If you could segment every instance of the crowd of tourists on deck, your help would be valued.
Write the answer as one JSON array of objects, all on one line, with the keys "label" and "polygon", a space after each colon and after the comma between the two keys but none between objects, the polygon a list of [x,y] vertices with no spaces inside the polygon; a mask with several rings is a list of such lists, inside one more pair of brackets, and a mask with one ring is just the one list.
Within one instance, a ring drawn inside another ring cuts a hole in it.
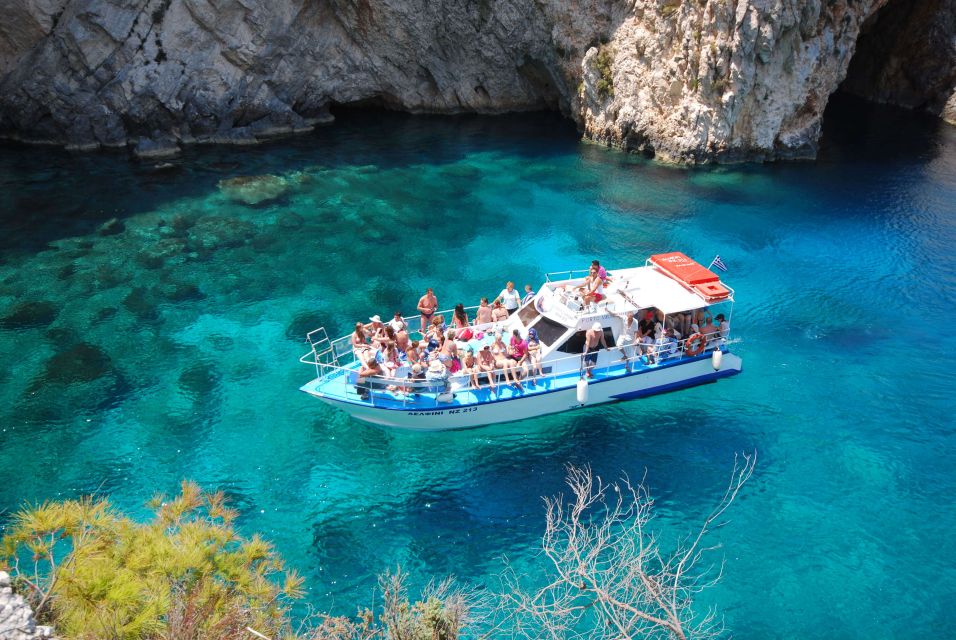
[{"label": "crowd of tourists on deck", "polygon": [[[534,385],[537,377],[544,375],[541,364],[542,345],[535,329],[530,327],[524,337],[517,328],[507,337],[498,326],[512,314],[536,297],[531,285],[525,285],[522,295],[511,280],[493,301],[484,296],[475,310],[475,318],[470,318],[462,303],[456,305],[449,319],[438,313],[438,300],[432,288],[428,288],[417,304],[421,325],[416,332],[398,310],[387,323],[375,314],[368,323],[356,322],[350,341],[354,357],[362,364],[358,373],[360,379],[376,376],[395,379],[395,384],[388,387],[390,391],[409,393],[412,389],[401,386],[406,379],[443,383],[452,375],[467,376],[473,389],[481,388],[483,379],[494,393],[500,377],[520,392],[526,383]],[[700,334],[707,343],[727,335],[729,327],[722,313],[712,318],[706,309],[667,316],[651,308],[638,320],[633,310],[621,315],[623,327],[615,346],[620,349],[627,373],[631,372],[632,362],[655,363],[677,354],[681,337]],[[576,292],[584,304],[594,304],[606,298],[604,288],[611,280],[605,269],[595,259],[584,282]],[[595,323],[586,333],[583,352],[586,375],[591,378],[599,350],[608,348],[601,323]],[[358,385],[363,399],[368,396],[368,386]],[[474,339],[482,340],[478,347],[468,343]]]},{"label": "crowd of tourists on deck", "polygon": [[[470,319],[462,303],[457,303],[450,319],[438,313],[438,301],[432,288],[428,288],[417,304],[422,326],[415,332],[400,312],[396,311],[392,319],[384,323],[378,314],[371,317],[369,323],[356,322],[351,338],[353,354],[362,365],[358,373],[359,377],[382,376],[388,378],[444,382],[453,374],[468,376],[472,388],[480,388],[482,380],[486,380],[489,388],[494,392],[500,375],[516,389],[522,390],[524,382],[535,384],[537,376],[543,376],[540,359],[541,344],[535,329],[529,329],[525,338],[518,329],[505,337],[499,328],[489,335],[494,339],[477,349],[471,345],[459,345],[475,338],[485,338],[485,332],[478,328],[503,322],[522,305],[533,299],[535,294],[530,285],[526,285],[523,297],[510,281],[492,303],[484,296],[475,311],[475,319]],[[389,390],[400,392],[409,392],[396,383]],[[419,339],[413,339],[413,333],[418,333]]]}]

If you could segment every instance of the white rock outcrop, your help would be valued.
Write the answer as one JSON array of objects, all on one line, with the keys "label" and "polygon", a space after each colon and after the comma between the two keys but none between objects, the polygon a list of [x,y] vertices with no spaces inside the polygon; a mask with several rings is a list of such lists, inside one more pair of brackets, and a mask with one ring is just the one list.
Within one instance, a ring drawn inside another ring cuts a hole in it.
[{"label": "white rock outcrop", "polygon": [[[191,142],[250,142],[330,121],[329,107],[339,104],[370,103],[413,112],[445,113],[559,109],[577,121],[586,137],[677,162],[727,161],[814,155],[827,98],[844,80],[861,29],[883,6],[908,0],[475,0],[0,0],[0,136],[85,147],[129,145],[142,155],[163,156]],[[924,0],[934,4],[911,23],[916,34],[922,26],[953,36],[947,17],[956,0]],[[956,57],[937,46],[944,81]]]},{"label": "white rock outcrop", "polygon": [[9,574],[0,570],[0,640],[31,640],[48,639],[53,637],[52,629],[47,626],[37,625],[34,619],[34,613],[22,596],[13,593]]}]

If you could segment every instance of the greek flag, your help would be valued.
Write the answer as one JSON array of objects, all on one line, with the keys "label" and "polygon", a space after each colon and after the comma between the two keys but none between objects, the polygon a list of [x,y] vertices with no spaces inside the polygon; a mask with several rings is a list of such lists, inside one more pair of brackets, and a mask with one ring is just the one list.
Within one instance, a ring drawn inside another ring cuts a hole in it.
[{"label": "greek flag", "polygon": [[727,273],[727,268],[719,255],[716,255],[710,266],[712,267],[716,267],[722,271]]}]

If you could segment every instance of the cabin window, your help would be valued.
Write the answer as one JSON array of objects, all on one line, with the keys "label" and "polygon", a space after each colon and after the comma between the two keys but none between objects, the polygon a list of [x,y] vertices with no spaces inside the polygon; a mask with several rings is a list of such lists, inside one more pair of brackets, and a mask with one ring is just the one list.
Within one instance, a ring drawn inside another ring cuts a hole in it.
[{"label": "cabin window", "polygon": [[[558,350],[566,353],[575,354],[579,354],[583,352],[586,338],[586,330],[581,330],[572,335]],[[610,347],[615,345],[612,329],[606,326],[603,330],[606,343]]]},{"label": "cabin window", "polygon": [[540,342],[545,345],[551,345],[557,340],[566,332],[568,328],[560,323],[556,322],[545,316],[541,316],[535,326]]}]

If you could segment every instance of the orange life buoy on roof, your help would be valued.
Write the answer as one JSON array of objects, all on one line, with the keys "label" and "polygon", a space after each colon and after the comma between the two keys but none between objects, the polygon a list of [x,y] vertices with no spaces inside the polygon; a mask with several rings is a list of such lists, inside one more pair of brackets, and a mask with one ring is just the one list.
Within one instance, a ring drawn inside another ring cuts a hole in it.
[{"label": "orange life buoy on roof", "polygon": [[686,340],[684,351],[687,356],[696,356],[703,352],[706,346],[707,340],[705,336],[700,333],[695,333]]}]

